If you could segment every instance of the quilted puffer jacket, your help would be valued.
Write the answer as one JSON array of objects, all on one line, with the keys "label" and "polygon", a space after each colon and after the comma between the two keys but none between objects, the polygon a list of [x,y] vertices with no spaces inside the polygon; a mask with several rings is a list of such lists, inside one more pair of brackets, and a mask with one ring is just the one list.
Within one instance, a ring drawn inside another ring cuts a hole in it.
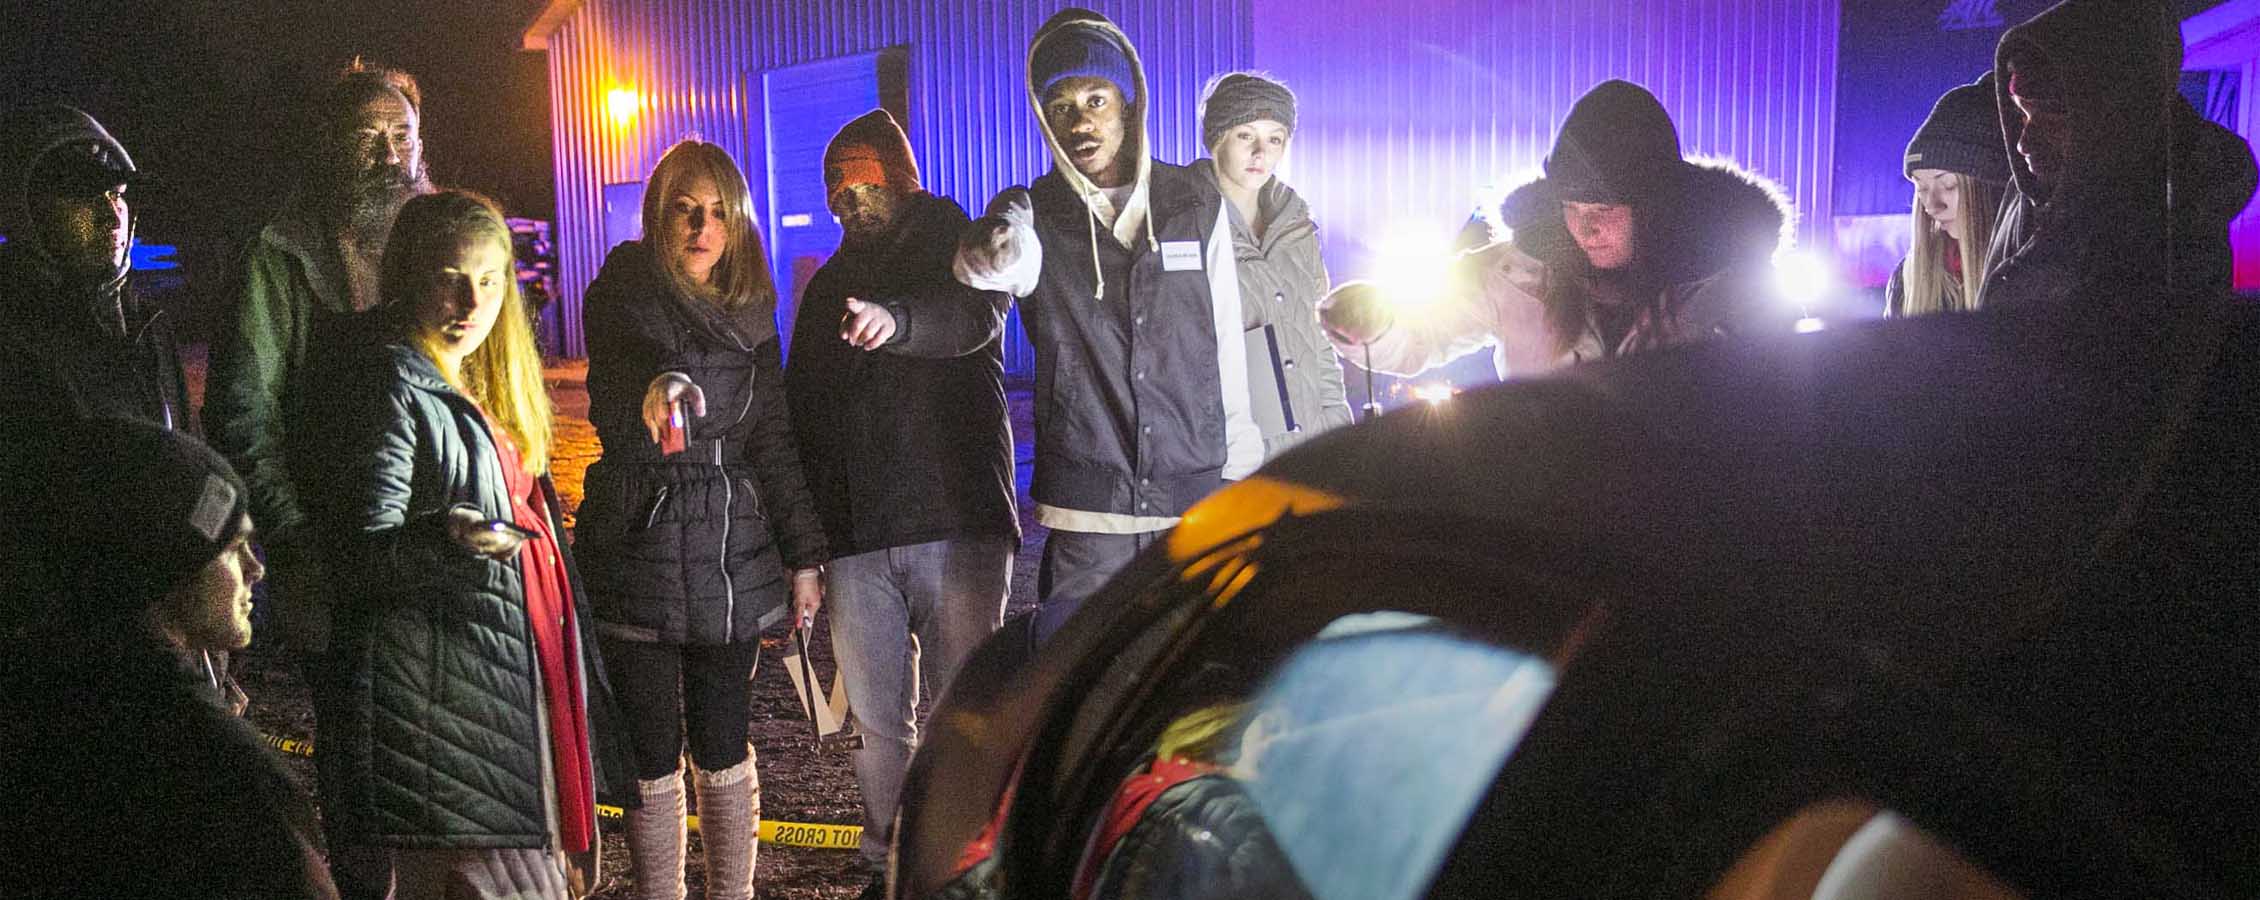
[{"label": "quilted puffer jacket", "polygon": [[[576,547],[586,562],[594,608],[608,639],[706,645],[747,641],[786,618],[789,570],[812,567],[828,560],[826,536],[805,484],[789,415],[773,314],[766,306],[725,314],[709,303],[681,297],[664,281],[650,248],[633,241],[615,248],[586,294],[590,415],[604,450],[586,474],[586,493],[576,526]],[[663,456],[641,422],[641,400],[655,377],[668,372],[684,373],[704,392],[706,416],[686,416],[687,450]]]},{"label": "quilted puffer jacket", "polygon": [[[343,809],[326,809],[350,833],[383,845],[430,848],[532,848],[550,845],[549,815],[542,776],[549,744],[537,708],[537,670],[519,566],[475,555],[446,537],[442,521],[449,506],[468,502],[490,518],[509,518],[510,505],[493,437],[481,410],[446,383],[429,358],[402,344],[363,351],[341,365],[334,394],[308,406],[302,435],[319,436],[320,491],[303,496],[340,595],[332,651],[352,660],[355,697],[345,721],[322,723],[324,752],[343,752],[352,777]],[[574,583],[579,663],[589,722],[597,794],[621,798],[633,796],[633,768],[593,635],[585,592]],[[561,533],[555,495],[543,478],[553,533]],[[561,546],[569,572],[574,571],[570,548]]]}]

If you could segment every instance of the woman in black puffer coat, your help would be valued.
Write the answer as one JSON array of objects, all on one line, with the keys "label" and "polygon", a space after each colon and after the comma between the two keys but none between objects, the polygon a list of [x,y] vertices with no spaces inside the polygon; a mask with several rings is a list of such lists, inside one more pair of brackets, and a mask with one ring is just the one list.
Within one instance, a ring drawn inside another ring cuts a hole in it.
[{"label": "woman in black puffer coat", "polygon": [[[644,240],[615,247],[585,297],[591,412],[604,452],[589,470],[576,532],[615,683],[634,735],[642,807],[630,815],[629,842],[639,897],[681,897],[684,842],[684,799],[680,765],[686,734],[698,784],[708,898],[750,898],[759,787],[748,737],[749,684],[762,630],[789,619],[798,627],[812,619],[821,600],[826,547],[816,510],[805,488],[786,405],[774,316],[775,298],[743,175],[722,149],[687,140],[668,151],[650,177],[643,206]],[[678,414],[686,443],[680,452],[667,453],[660,442]]]}]

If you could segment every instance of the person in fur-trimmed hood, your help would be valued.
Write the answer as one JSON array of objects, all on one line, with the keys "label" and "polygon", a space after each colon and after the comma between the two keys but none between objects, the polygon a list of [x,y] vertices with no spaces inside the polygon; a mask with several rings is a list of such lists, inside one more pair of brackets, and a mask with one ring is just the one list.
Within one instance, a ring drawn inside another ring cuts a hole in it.
[{"label": "person in fur-trimmed hood", "polygon": [[1250,407],[1245,346],[1239,334],[1239,286],[1232,242],[1214,240],[1221,199],[1190,170],[1153,159],[1144,121],[1152,103],[1141,61],[1122,29],[1095,12],[1070,7],[1039,28],[1028,49],[1027,92],[1053,158],[1052,170],[1029,185],[1003,190],[961,239],[953,270],[965,285],[1018,297],[1027,335],[1036,353],[1035,468],[1031,490],[1039,522],[1051,528],[1037,576],[1041,601],[1031,636],[1045,638],[1123,565],[1173,527],[1186,508],[1224,483],[1251,474],[1263,460],[1263,438]]},{"label": "person in fur-trimmed hood", "polygon": [[1497,218],[1512,237],[1463,253],[1449,290],[1418,315],[1397,316],[1384,290],[1369,282],[1348,282],[1329,296],[1320,313],[1337,348],[1350,361],[1392,374],[1412,375],[1489,344],[1500,378],[1529,376],[1577,363],[1672,346],[1724,334],[1787,327],[1795,312],[1775,296],[1768,281],[1773,255],[1788,243],[1794,211],[1776,185],[1727,161],[1683,159],[1675,127],[1656,97],[1638,85],[1612,79],[1590,90],[1573,106],[1545,163],[1545,176],[1508,194]]},{"label": "person in fur-trimmed hood", "polygon": [[2009,155],[2010,183],[1979,296],[1982,306],[2010,308],[2059,303],[2075,296],[2109,296],[2123,292],[2221,296],[2230,291],[2232,271],[2227,225],[2251,200],[2257,179],[2251,147],[2234,133],[2202,118],[2178,92],[2183,49],[2177,16],[2158,0],[2065,0],[2005,33],[1996,50],[1994,88],[1999,121]]}]

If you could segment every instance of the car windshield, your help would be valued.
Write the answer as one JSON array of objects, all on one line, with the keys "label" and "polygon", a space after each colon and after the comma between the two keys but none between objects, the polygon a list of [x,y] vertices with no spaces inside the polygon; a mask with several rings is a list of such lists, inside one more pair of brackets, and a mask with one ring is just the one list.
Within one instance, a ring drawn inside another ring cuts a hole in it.
[{"label": "car windshield", "polygon": [[1504,763],[1554,689],[1555,673],[1543,659],[1466,636],[1427,616],[1385,611],[1341,616],[1278,657],[1248,687],[1175,708],[1142,765],[1123,780],[1101,816],[1071,896],[1101,900],[1126,897],[1410,898],[1423,894]]},{"label": "car windshield", "polygon": [[1253,702],[1235,766],[1265,824],[1304,885],[1320,900],[1415,897],[1423,893],[1495,776],[1553,690],[1556,675],[1544,660],[1424,625],[1414,617],[1381,613],[1346,617],[1297,650],[1278,668]]}]

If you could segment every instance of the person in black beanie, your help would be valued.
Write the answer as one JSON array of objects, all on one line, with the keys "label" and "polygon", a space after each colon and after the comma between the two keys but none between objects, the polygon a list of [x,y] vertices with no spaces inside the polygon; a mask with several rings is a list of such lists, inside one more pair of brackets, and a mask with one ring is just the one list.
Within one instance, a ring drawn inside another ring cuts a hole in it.
[{"label": "person in black beanie", "polygon": [[1942,95],[1905,150],[1904,175],[1915,185],[1910,250],[1886,285],[1885,313],[1890,317],[1976,309],[1977,284],[1988,264],[1991,238],[2009,171],[2008,156],[2000,134],[1994,102],[1993,76],[1989,71],[1976,82],[1959,86]]},{"label": "person in black beanie", "polygon": [[13,896],[335,897],[335,890],[313,851],[313,811],[257,735],[226,707],[206,653],[242,648],[251,640],[250,589],[264,574],[254,553],[245,486],[221,457],[194,438],[137,420],[106,418],[77,423],[38,453],[36,464],[8,472],[10,495],[25,498],[40,527],[31,533],[53,592],[19,638],[0,686],[0,782],[10,785],[11,802],[0,818],[0,880]]},{"label": "person in black beanie", "polygon": [[1797,311],[1776,297],[1768,284],[1773,254],[1789,243],[1794,210],[1774,183],[1725,161],[1683,159],[1674,123],[1655,97],[1639,85],[1612,79],[1593,88],[1573,106],[1545,163],[1545,176],[1508,193],[1494,220],[1510,228],[1511,236],[1463,254],[1447,291],[1420,316],[1397,318],[1385,293],[1364,281],[1339,287],[1320,309],[1336,348],[1353,361],[1395,374],[1415,374],[1486,345],[1495,345],[1495,363],[1502,378],[1534,374],[1577,363],[1673,346],[1725,334],[1788,328]]}]

